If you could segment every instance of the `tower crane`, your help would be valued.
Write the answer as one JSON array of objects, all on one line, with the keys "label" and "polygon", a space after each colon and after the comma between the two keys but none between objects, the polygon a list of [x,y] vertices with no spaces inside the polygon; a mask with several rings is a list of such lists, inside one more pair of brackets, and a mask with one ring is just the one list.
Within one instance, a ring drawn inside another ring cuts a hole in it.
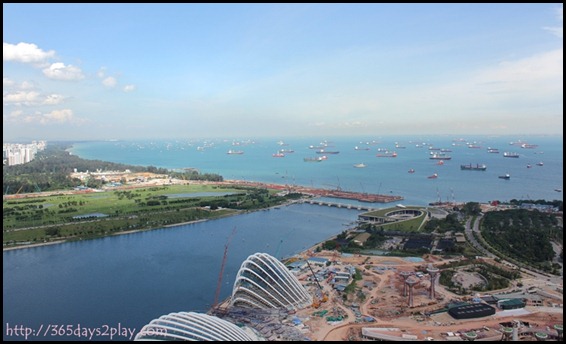
[{"label": "tower crane", "polygon": [[227,240],[225,247],[223,256],[220,270],[218,278],[216,290],[214,300],[214,302],[212,306],[213,309],[217,307],[218,305],[219,294],[220,294],[222,278],[227,256],[228,248],[233,237],[236,231],[236,228],[234,227],[230,235]]},{"label": "tower crane", "polygon": [[319,282],[317,277],[316,277],[315,273],[307,259],[306,261],[309,268],[318,287],[320,291],[320,296],[317,301],[317,299],[315,299],[312,305],[315,309],[319,307],[321,302],[326,302],[328,298],[328,297],[323,291],[323,289]]}]

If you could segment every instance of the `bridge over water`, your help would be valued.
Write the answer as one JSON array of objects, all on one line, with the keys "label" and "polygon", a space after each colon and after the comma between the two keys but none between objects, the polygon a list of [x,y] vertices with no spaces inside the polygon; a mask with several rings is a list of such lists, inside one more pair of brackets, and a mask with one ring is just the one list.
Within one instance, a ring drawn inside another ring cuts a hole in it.
[{"label": "bridge over water", "polygon": [[309,204],[325,206],[341,208],[352,209],[364,211],[372,211],[377,210],[380,208],[375,208],[368,206],[363,205],[347,204],[342,203],[325,201],[318,200],[314,200],[310,199],[312,200],[303,200],[302,203],[307,203]]}]

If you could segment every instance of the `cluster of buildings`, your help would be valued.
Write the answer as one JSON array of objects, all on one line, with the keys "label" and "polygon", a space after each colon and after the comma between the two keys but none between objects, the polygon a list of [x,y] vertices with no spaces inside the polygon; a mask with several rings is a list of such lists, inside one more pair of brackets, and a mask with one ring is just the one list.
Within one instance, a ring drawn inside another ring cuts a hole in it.
[{"label": "cluster of buildings", "polygon": [[3,165],[13,166],[14,165],[24,164],[32,161],[35,157],[37,152],[45,149],[47,142],[45,141],[33,141],[29,144],[11,143],[3,143]]}]

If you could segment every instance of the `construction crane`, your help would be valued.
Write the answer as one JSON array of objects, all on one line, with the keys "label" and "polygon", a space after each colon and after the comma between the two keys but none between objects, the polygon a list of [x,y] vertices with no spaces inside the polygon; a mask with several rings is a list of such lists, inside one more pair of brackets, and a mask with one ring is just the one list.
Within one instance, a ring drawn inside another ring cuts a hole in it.
[{"label": "construction crane", "polygon": [[326,302],[328,298],[326,294],[323,291],[323,289],[319,282],[317,277],[316,277],[315,273],[307,259],[306,261],[309,268],[318,287],[320,291],[320,296],[318,299],[314,299],[312,306],[315,308],[319,307],[321,302]]},{"label": "construction crane", "polygon": [[219,274],[217,284],[214,301],[212,308],[217,308],[218,304],[218,301],[220,293],[223,274],[227,256],[228,248],[233,237],[236,231],[236,228],[234,227],[230,235],[227,240],[227,242],[225,246],[223,257]]}]

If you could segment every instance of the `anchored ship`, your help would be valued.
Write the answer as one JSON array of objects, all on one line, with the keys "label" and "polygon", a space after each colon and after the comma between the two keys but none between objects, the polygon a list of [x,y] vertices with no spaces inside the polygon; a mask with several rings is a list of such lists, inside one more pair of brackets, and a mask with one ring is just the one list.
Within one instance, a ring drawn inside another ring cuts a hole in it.
[{"label": "anchored ship", "polygon": [[485,164],[477,164],[475,165],[470,164],[466,165],[460,165],[461,170],[471,170],[482,171],[486,171],[487,167]]}]

